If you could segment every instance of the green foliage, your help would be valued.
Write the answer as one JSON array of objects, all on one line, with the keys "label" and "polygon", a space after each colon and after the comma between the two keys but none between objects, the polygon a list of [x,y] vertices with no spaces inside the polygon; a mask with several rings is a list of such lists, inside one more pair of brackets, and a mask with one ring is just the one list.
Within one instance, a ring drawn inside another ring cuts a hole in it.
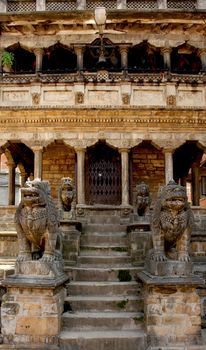
[{"label": "green foliage", "polygon": [[119,270],[118,274],[118,278],[120,282],[128,282],[132,280],[132,278],[130,274],[130,271],[128,270]]},{"label": "green foliage", "polygon": [[124,309],[126,306],[129,300],[127,299],[128,300],[123,300],[119,302],[116,302],[117,307],[120,309]]},{"label": "green foliage", "polygon": [[12,67],[12,66],[14,59],[14,54],[12,52],[4,51],[3,51],[1,60],[2,66]]}]

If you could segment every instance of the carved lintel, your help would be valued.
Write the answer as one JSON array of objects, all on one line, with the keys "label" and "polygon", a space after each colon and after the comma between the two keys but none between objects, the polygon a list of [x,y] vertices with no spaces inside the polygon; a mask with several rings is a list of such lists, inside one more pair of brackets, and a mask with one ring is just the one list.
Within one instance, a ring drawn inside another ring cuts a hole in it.
[{"label": "carved lintel", "polygon": [[129,149],[138,145],[144,140],[140,139],[130,140],[125,139],[127,140],[123,139],[125,140],[108,140],[108,143],[114,147],[116,147],[116,148],[124,150],[125,149]]},{"label": "carved lintel", "polygon": [[71,139],[73,140],[67,139],[63,139],[64,143],[70,146],[75,148],[76,149],[83,149],[81,150],[85,149],[86,151],[86,148],[91,146],[94,145],[97,141],[97,139],[88,140],[82,139],[75,139],[77,140]]},{"label": "carved lintel", "polygon": [[82,92],[76,92],[75,95],[75,103],[78,104],[83,104],[84,102],[84,93]]},{"label": "carved lintel", "polygon": [[180,141],[176,140],[158,140],[156,141],[156,140],[154,141],[156,145],[160,147],[165,154],[165,152],[169,152],[173,153],[174,151],[175,150],[183,144],[186,140],[185,141],[183,140]]}]

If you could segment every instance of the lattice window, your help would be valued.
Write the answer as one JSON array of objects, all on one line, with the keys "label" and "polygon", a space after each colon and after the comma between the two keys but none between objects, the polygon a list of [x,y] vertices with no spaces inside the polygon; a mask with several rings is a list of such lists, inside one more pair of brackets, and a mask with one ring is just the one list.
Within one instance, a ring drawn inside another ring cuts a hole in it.
[{"label": "lattice window", "polygon": [[10,12],[31,12],[36,11],[36,1],[8,1],[7,11]]},{"label": "lattice window", "polygon": [[137,10],[149,10],[156,9],[158,8],[157,4],[157,0],[140,0],[136,1],[132,0],[128,0],[127,3],[127,7],[128,9]]},{"label": "lattice window", "polygon": [[76,10],[76,1],[47,1],[46,6],[46,10],[49,11],[67,11]]},{"label": "lattice window", "polygon": [[194,10],[196,7],[196,0],[184,0],[186,1],[182,0],[183,1],[168,0],[167,5],[168,9],[173,9],[190,10]]},{"label": "lattice window", "polygon": [[106,1],[95,1],[87,0],[86,3],[86,8],[89,10],[93,10],[97,7],[104,7],[108,10],[112,9],[116,9],[117,5],[116,7],[116,2],[115,0],[113,1],[108,0]]}]

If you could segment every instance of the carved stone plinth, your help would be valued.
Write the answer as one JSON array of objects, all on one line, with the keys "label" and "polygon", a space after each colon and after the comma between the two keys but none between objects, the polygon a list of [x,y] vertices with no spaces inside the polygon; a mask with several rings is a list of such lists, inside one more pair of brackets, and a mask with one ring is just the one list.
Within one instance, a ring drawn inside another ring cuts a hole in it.
[{"label": "carved stone plinth", "polygon": [[201,344],[201,326],[200,303],[200,299],[196,291],[196,287],[204,283],[198,276],[191,275],[186,277],[182,276],[173,277],[169,276],[156,276],[152,275],[146,271],[142,271],[144,272],[138,273],[138,277],[144,284],[143,292],[144,298],[145,324],[146,330],[148,337],[148,345],[152,346],[164,347],[182,345],[186,345]]},{"label": "carved stone plinth", "polygon": [[58,341],[58,335],[60,331],[60,322],[65,296],[65,292],[64,283],[69,279],[58,267],[56,262],[52,263],[48,263],[39,261],[27,261],[16,263],[16,274],[7,277],[4,282],[4,286],[7,288],[7,292],[3,297],[1,309],[2,335],[4,344],[52,344],[56,345]]},{"label": "carved stone plinth", "polygon": [[61,220],[60,223],[61,230],[62,234],[63,246],[63,256],[65,263],[74,264],[77,262],[77,258],[79,254],[80,244],[81,228],[81,224],[79,221],[73,220]]},{"label": "carved stone plinth", "polygon": [[191,276],[192,274],[192,268],[193,270],[192,262],[184,262],[176,260],[160,261],[155,261],[148,259],[146,259],[145,264],[145,268],[151,275],[160,276],[166,276],[175,277],[180,276],[178,277],[187,276]]}]

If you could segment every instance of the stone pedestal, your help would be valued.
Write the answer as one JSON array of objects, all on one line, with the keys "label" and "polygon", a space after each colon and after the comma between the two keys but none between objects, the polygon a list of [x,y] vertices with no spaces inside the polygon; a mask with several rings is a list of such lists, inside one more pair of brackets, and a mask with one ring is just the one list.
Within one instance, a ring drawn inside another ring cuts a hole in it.
[{"label": "stone pedestal", "polygon": [[27,262],[17,262],[15,275],[8,276],[4,281],[4,285],[7,289],[7,293],[3,297],[1,309],[2,332],[4,344],[36,344],[48,344],[48,349],[50,344],[57,344],[60,327],[61,315],[63,311],[63,306],[66,292],[63,284],[69,279],[59,268],[57,262],[26,261]]},{"label": "stone pedestal", "polygon": [[[153,261],[149,267],[150,272],[152,270],[157,273],[161,272],[162,276],[156,276],[147,271],[146,270],[138,274],[138,278],[143,282],[144,286],[143,290],[144,296],[145,325],[148,338],[148,345],[161,347],[201,344],[201,324],[200,303],[200,299],[196,291],[197,287],[204,283],[198,276],[193,275],[188,271],[191,271],[191,264],[183,262],[170,261],[167,265],[171,264],[171,276],[169,275],[167,267],[162,267],[166,262],[155,262]],[[179,275],[179,271],[187,271],[189,275],[185,276],[183,273]]]},{"label": "stone pedestal", "polygon": [[79,221],[73,220],[69,220],[65,219],[60,221],[61,230],[63,238],[63,257],[66,265],[67,264],[76,264],[78,255],[79,255],[80,244],[81,228],[81,224]]}]

